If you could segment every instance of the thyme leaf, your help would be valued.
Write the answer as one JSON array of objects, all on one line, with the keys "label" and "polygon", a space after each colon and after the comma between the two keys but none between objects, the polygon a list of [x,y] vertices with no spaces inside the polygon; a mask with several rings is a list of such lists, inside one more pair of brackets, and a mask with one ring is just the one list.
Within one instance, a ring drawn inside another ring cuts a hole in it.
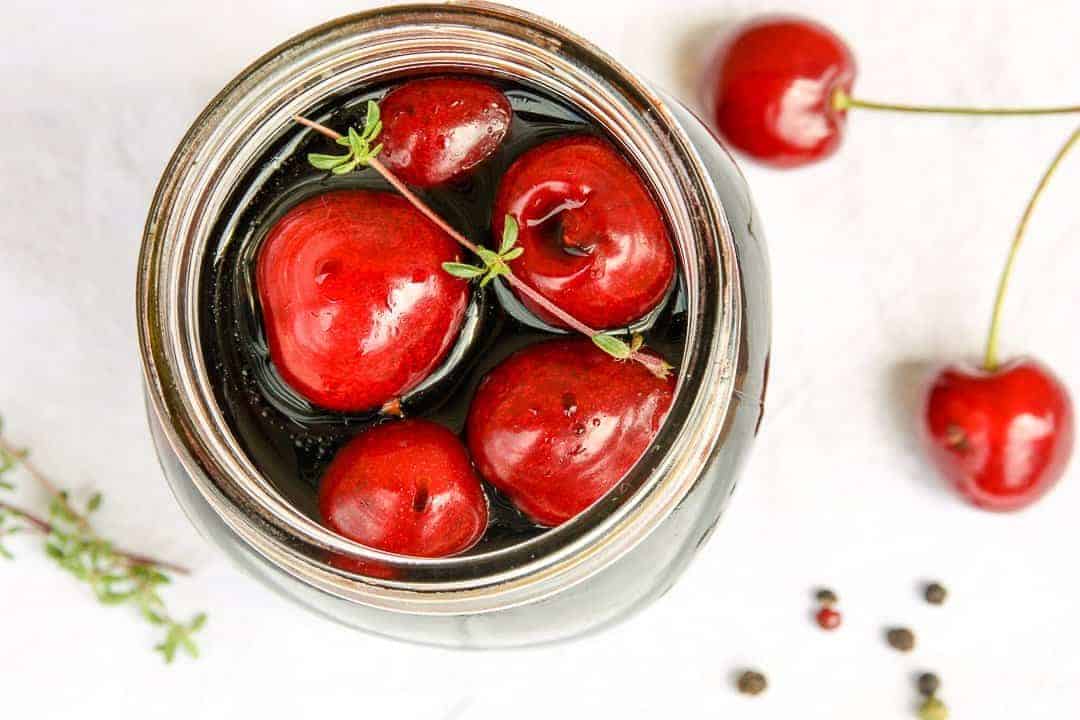
[{"label": "thyme leaf", "polygon": [[[99,535],[92,529],[89,518],[102,507],[102,493],[95,493],[89,499],[83,512],[76,511],[67,492],[56,491],[50,501],[48,518],[44,519],[0,500],[0,556],[11,560],[14,556],[3,543],[4,539],[13,535],[32,532],[42,535],[44,552],[58,567],[88,586],[97,601],[105,605],[131,605],[148,624],[164,628],[166,638],[154,648],[170,663],[181,650],[192,657],[198,657],[198,648],[193,637],[205,624],[206,616],[201,612],[188,622],[177,621],[169,612],[159,590],[172,582],[166,566],[178,572],[186,572],[182,568],[118,549],[107,539]],[[15,486],[6,479],[22,464],[28,474],[46,484],[39,471],[25,463],[26,451],[15,450],[0,435],[0,488],[11,491]]]}]

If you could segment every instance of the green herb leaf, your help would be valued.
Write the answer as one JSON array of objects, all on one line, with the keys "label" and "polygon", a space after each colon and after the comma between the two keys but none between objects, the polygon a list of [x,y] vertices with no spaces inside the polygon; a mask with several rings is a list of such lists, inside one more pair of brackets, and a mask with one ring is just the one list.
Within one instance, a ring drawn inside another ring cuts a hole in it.
[{"label": "green herb leaf", "polygon": [[87,505],[87,511],[91,513],[97,511],[101,506],[103,500],[102,495],[99,491],[93,495],[90,499]]},{"label": "green herb leaf", "polygon": [[504,219],[504,225],[501,245],[498,253],[505,256],[515,245],[517,241],[519,233],[519,227],[517,222],[513,215],[507,214]]},{"label": "green herb leaf", "polygon": [[349,142],[349,146],[355,156],[363,155],[367,149],[366,141],[354,127],[349,127],[347,131],[347,135]]},{"label": "green herb leaf", "polygon": [[508,262],[517,258],[524,254],[524,248],[516,247],[502,254],[501,257],[504,262]]},{"label": "green herb leaf", "polygon": [[630,358],[632,354],[631,347],[626,343],[620,339],[612,335],[605,333],[600,333],[592,337],[593,343],[602,350],[616,359],[621,360],[625,360]]},{"label": "green herb leaf", "polygon": [[343,155],[329,155],[312,153],[307,156],[309,163],[314,167],[321,170],[331,170],[349,161],[352,157],[351,153]]},{"label": "green herb leaf", "polygon": [[331,173],[339,175],[346,174],[355,169],[358,164],[358,160],[354,158],[345,163],[332,168]]},{"label": "green herb leaf", "polygon": [[198,613],[189,624],[188,627],[189,632],[197,632],[204,626],[207,620],[207,616],[206,613]]},{"label": "green herb leaf", "polygon": [[477,248],[477,253],[480,258],[488,268],[500,261],[499,255],[493,251],[482,246]]},{"label": "green herb leaf", "polygon": [[448,273],[456,277],[467,279],[473,279],[479,277],[485,273],[485,269],[480,267],[456,262],[444,262],[441,267]]},{"label": "green herb leaf", "polygon": [[370,138],[374,137],[373,130],[380,119],[380,109],[378,103],[370,99],[367,104],[365,123],[365,135]]}]

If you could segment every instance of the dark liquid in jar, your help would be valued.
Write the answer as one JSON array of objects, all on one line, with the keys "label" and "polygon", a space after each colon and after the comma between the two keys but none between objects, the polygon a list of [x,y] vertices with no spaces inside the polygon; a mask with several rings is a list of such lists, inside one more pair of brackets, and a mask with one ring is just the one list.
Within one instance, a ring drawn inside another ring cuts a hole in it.
[{"label": "dark liquid in jar", "polygon": [[[205,359],[217,400],[233,432],[258,470],[296,507],[318,521],[317,496],[320,477],[339,447],[372,424],[387,420],[376,413],[342,414],[314,407],[285,384],[271,364],[254,283],[254,270],[259,244],[280,216],[300,201],[334,189],[393,189],[370,167],[339,177],[312,168],[305,157],[310,152],[335,152],[324,138],[300,126],[289,129],[270,147],[231,194],[216,225],[201,270],[200,328]],[[515,350],[557,336],[540,328],[509,292],[492,284],[482,290],[474,285],[464,332],[448,359],[419,390],[407,394],[402,404],[407,416],[434,420],[462,436],[473,392],[484,375]],[[522,84],[489,80],[505,92],[515,112],[509,134],[498,151],[463,179],[418,194],[461,232],[479,244],[491,245],[491,214],[500,178],[518,156],[540,143],[569,135],[604,135],[603,130],[567,103]],[[642,331],[647,345],[678,367],[683,354],[687,320],[684,286],[680,274],[664,303],[650,315]],[[544,531],[519,512],[505,497],[484,483],[491,505],[490,524],[482,540],[466,554],[484,552],[521,542]],[[353,125],[362,127],[367,99],[380,99],[394,84],[388,84],[329,99],[308,115],[341,132]]]}]

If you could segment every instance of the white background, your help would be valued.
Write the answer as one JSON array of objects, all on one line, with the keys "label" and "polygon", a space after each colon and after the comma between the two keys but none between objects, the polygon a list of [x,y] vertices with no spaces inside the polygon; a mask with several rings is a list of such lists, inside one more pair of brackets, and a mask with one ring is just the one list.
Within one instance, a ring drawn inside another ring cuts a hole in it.
[{"label": "white background", "polygon": [[[133,319],[133,276],[142,223],[154,186],[177,140],[206,101],[249,61],[295,32],[372,3],[358,1],[4,2],[0,17],[0,404],[10,438],[32,448],[40,464],[69,487],[106,492],[100,525],[121,541],[191,564],[198,572],[168,593],[177,612],[208,610],[202,659],[166,667],[148,650],[157,638],[125,609],[100,608],[26,539],[15,543],[17,562],[0,565],[0,699],[5,717],[231,717],[486,718],[616,717],[901,719],[913,716],[912,672],[938,670],[954,718],[1065,718],[1080,710],[1080,583],[1077,565],[1080,464],[1041,505],[1004,517],[978,512],[949,494],[921,460],[912,430],[920,368],[928,361],[978,354],[1006,244],[1034,182],[1076,119],[933,119],[854,113],[838,156],[794,173],[746,166],[771,244],[775,293],[775,344],[769,411],[755,455],[718,531],[673,591],[633,620],[585,641],[524,651],[465,653],[411,646],[361,635],[296,609],[237,572],[187,525],[160,476],[144,425]],[[641,73],[691,101],[700,47],[718,25],[769,9],[800,10],[832,25],[851,42],[860,67],[856,93],[882,100],[1048,104],[1080,101],[1077,2],[793,0],[781,6],[761,0],[562,0],[521,3],[571,27]],[[1080,253],[1079,154],[1067,162],[1031,227],[1006,315],[1005,350],[1036,353],[1080,392],[1080,345],[1075,324]],[[832,635],[809,622],[811,588],[820,582],[836,587],[846,623]],[[767,694],[750,700],[731,691],[731,674],[744,663],[762,667],[772,682]],[[892,622],[912,625],[920,644],[904,656],[884,646],[881,629]],[[918,598],[919,580],[939,576],[953,591],[947,607],[931,608]],[[24,488],[22,501],[41,501]]]}]

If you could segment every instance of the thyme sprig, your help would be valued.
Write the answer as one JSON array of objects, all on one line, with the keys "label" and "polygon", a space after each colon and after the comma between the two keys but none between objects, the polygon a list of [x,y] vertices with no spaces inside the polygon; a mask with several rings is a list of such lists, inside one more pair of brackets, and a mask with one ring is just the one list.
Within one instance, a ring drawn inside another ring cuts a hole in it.
[{"label": "thyme sprig", "polygon": [[187,621],[176,620],[169,612],[160,592],[162,587],[172,582],[166,571],[187,575],[186,568],[118,548],[92,530],[90,517],[102,507],[103,497],[99,492],[91,496],[82,512],[76,510],[66,491],[58,490],[27,458],[27,451],[15,448],[0,435],[0,488],[11,491],[15,486],[7,479],[20,466],[51,494],[48,519],[0,500],[0,556],[13,560],[13,553],[2,543],[5,538],[18,534],[35,533],[43,537],[45,553],[62,569],[89,587],[98,601],[105,605],[132,605],[146,622],[165,631],[164,639],[153,648],[170,664],[181,650],[196,658],[199,650],[192,636],[206,624],[206,613],[200,613]]},{"label": "thyme sprig", "polygon": [[478,256],[484,264],[482,267],[458,262],[446,262],[442,264],[443,269],[453,276],[465,279],[473,279],[480,278],[479,286],[484,287],[492,280],[501,276],[505,277],[510,274],[509,262],[524,254],[524,248],[516,247],[519,230],[516,219],[512,215],[506,214],[502,240],[498,253],[485,247],[477,246]]},{"label": "thyme sprig", "polygon": [[348,152],[342,155],[334,155],[313,153],[308,155],[309,163],[318,169],[328,170],[335,174],[345,174],[352,171],[361,165],[366,166],[380,153],[383,147],[381,143],[372,145],[381,133],[382,125],[378,103],[369,101],[363,131],[358,131],[350,126],[346,135],[337,137],[334,141],[347,148]]},{"label": "thyme sprig", "polygon": [[363,131],[351,127],[345,135],[312,120],[298,115],[294,116],[295,121],[332,139],[337,143],[351,149],[344,155],[308,154],[308,161],[312,166],[338,174],[350,172],[360,166],[369,166],[375,170],[426,217],[479,258],[484,266],[456,262],[443,264],[444,270],[454,276],[470,280],[480,278],[481,287],[499,277],[570,328],[590,338],[596,346],[617,360],[631,360],[639,363],[659,378],[667,378],[673,367],[662,358],[650,352],[642,352],[643,340],[639,334],[631,335],[629,342],[620,338],[616,333],[597,330],[578,320],[514,274],[508,263],[525,252],[523,248],[515,247],[518,231],[518,221],[508,214],[499,253],[475,244],[451,226],[377,158],[384,145],[374,144],[382,130],[378,103],[368,100]]}]

